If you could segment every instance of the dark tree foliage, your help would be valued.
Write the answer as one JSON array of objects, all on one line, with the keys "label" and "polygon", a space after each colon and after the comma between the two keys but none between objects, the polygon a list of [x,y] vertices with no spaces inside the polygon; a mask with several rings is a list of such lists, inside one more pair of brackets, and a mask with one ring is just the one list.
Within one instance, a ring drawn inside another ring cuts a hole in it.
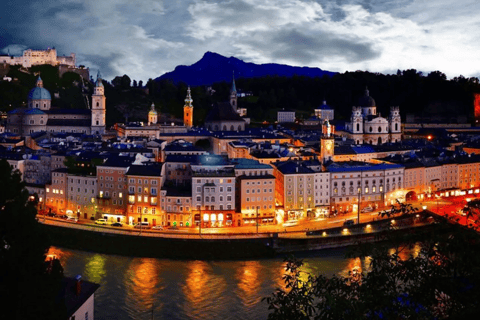
[{"label": "dark tree foliage", "polygon": [[455,319],[472,319],[478,317],[480,292],[480,258],[478,254],[480,247],[480,238],[478,233],[473,229],[444,221],[436,225],[435,231],[421,237],[388,233],[382,235],[382,242],[371,245],[360,245],[349,256],[365,258],[370,262],[365,270],[353,270],[345,277],[337,275],[330,277],[305,273],[302,269],[303,261],[291,257],[286,260],[285,288],[279,288],[270,297],[264,298],[270,310],[268,320],[285,319]]},{"label": "dark tree foliage", "polygon": [[56,319],[62,316],[63,309],[58,307],[58,295],[63,275],[63,270],[57,260],[50,268],[45,262],[46,254],[50,245],[47,236],[42,230],[36,219],[36,213],[35,204],[29,200],[29,195],[18,171],[13,171],[7,161],[0,159],[0,298],[0,307],[6,319]]}]

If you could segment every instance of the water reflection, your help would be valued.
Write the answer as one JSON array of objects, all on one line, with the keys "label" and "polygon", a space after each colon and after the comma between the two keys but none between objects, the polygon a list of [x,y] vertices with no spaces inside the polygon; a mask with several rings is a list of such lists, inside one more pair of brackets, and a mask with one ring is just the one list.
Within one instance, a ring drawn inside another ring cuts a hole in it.
[{"label": "water reflection", "polygon": [[218,266],[212,263],[203,261],[189,261],[184,276],[186,277],[185,284],[182,288],[183,293],[186,299],[186,304],[183,310],[189,318],[198,319],[202,318],[205,319],[218,317],[219,315],[228,313],[228,304],[224,303],[225,299],[228,294],[226,288],[226,282],[223,276],[223,270]]},{"label": "water reflection", "polygon": [[85,275],[89,281],[97,283],[102,283],[104,279],[106,273],[105,268],[105,259],[106,259],[105,255],[95,254],[93,254],[93,255],[87,258],[87,262],[85,266]]},{"label": "water reflection", "polygon": [[157,259],[146,258],[136,259],[130,264],[128,271],[125,275],[124,281],[127,295],[126,303],[130,304],[130,297],[134,297],[135,301],[135,309],[144,311],[149,310],[153,307],[152,306],[158,307],[161,301],[157,301],[156,297],[162,288],[159,287],[159,283],[161,279],[159,276],[160,264]]},{"label": "water reflection", "polygon": [[238,286],[240,290],[240,297],[242,300],[244,305],[249,305],[256,302],[261,299],[258,294],[260,289],[262,279],[259,278],[261,267],[260,262],[256,261],[245,261],[238,269],[236,273],[236,279],[238,282]]}]

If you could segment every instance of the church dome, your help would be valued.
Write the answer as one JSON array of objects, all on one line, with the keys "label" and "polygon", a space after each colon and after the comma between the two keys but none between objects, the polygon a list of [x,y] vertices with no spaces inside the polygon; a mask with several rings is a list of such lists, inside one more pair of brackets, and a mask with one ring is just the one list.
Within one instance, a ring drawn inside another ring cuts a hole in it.
[{"label": "church dome", "polygon": [[44,88],[38,87],[36,87],[29,92],[28,96],[28,100],[51,100],[51,96],[48,90]]},{"label": "church dome", "polygon": [[51,100],[51,96],[48,90],[44,88],[43,87],[43,82],[39,75],[36,83],[36,87],[31,90],[28,95],[28,100]]},{"label": "church dome", "polygon": [[157,115],[157,111],[155,110],[150,110],[148,114],[150,116],[152,116]]},{"label": "church dome", "polygon": [[362,107],[375,107],[376,105],[376,104],[375,100],[371,97],[369,95],[369,90],[367,89],[366,88],[364,96],[359,99],[359,106]]}]

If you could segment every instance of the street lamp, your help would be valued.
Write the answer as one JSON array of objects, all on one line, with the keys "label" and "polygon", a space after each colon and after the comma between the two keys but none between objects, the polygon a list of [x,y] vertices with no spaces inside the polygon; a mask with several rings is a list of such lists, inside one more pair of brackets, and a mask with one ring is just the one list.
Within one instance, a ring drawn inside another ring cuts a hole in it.
[{"label": "street lamp", "polygon": [[258,231],[259,225],[258,212],[259,206],[256,206],[256,232],[258,235],[259,229]]},{"label": "street lamp", "polygon": [[360,224],[360,202],[361,192],[361,188],[359,188],[358,191],[358,200],[357,215],[357,224]]}]

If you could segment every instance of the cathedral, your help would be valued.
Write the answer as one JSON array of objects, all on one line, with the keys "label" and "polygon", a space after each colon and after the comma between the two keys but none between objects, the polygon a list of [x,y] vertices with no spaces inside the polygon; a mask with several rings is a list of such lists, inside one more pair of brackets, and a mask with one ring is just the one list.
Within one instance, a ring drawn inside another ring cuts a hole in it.
[{"label": "cathedral", "polygon": [[28,102],[26,108],[18,108],[11,111],[7,114],[7,121],[6,128],[7,132],[17,134],[24,137],[36,132],[63,133],[103,134],[105,134],[106,100],[104,90],[100,74],[98,74],[92,98],[92,105],[91,110],[85,109],[59,109],[51,108],[51,96],[48,90],[44,88],[42,79],[38,77],[35,88],[30,91],[27,98]]},{"label": "cathedral", "polygon": [[377,113],[375,100],[370,96],[367,88],[364,95],[359,100],[358,106],[353,106],[350,122],[347,122],[345,126],[347,137],[353,139],[356,144],[367,144],[378,145],[390,142],[401,142],[401,121],[399,107],[395,106],[390,107],[390,114],[388,118],[383,117]]}]

